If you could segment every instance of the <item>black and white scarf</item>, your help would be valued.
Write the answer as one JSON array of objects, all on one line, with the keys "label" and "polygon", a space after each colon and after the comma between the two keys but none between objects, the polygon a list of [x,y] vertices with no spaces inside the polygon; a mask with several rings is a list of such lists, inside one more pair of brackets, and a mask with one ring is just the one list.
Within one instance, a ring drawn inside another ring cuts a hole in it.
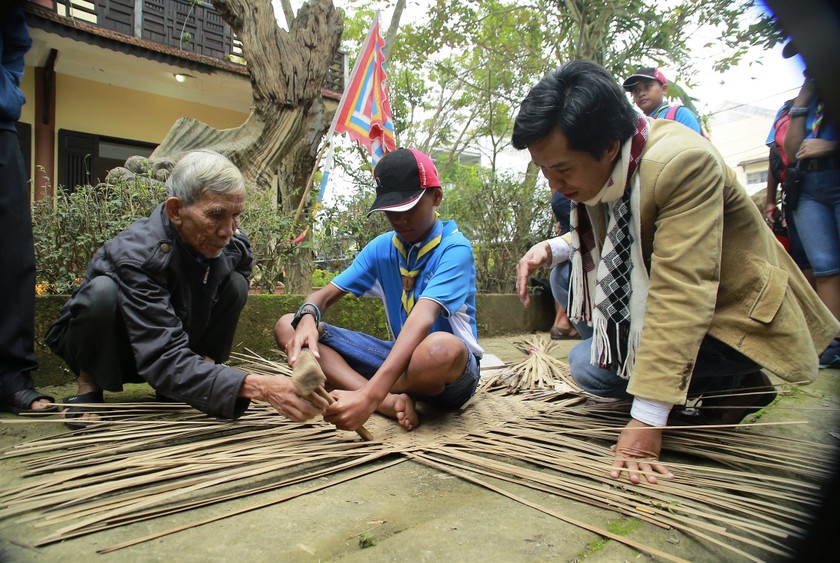
[{"label": "black and white scarf", "polygon": [[[583,206],[573,202],[571,210],[572,270],[569,301],[571,318],[591,322],[594,331],[591,364],[616,372],[622,379],[630,376],[641,337],[649,280],[642,257],[639,218],[639,179],[636,173],[648,135],[648,121],[643,117],[638,122],[635,134],[622,146],[620,162],[616,164],[607,183],[597,195]],[[609,217],[603,249],[599,247],[592,220],[596,218],[603,225],[603,205],[609,206]]]}]

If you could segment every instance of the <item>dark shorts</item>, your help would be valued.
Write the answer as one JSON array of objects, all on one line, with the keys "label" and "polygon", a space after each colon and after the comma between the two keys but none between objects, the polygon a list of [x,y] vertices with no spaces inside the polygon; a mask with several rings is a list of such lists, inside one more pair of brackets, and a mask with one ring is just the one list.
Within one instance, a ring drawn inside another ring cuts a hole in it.
[{"label": "dark shorts", "polygon": [[[367,379],[372,378],[387,357],[394,345],[394,341],[385,341],[366,334],[323,323],[324,331],[319,341],[339,353],[351,368]],[[468,350],[468,359],[464,372],[456,381],[445,385],[443,392],[434,396],[427,396],[412,394],[413,398],[446,410],[454,410],[463,405],[474,393],[479,381],[479,360]]]}]

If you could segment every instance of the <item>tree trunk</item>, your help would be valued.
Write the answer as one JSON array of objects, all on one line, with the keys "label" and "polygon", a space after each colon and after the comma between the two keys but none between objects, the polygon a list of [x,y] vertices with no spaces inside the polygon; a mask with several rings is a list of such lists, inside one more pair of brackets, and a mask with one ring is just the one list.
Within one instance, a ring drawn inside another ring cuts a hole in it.
[{"label": "tree trunk", "polygon": [[[286,196],[280,203],[283,209],[296,209],[315,163],[318,146],[330,123],[321,95],[321,87],[331,62],[338,50],[343,29],[343,21],[330,0],[310,0],[301,7],[296,17],[288,22],[289,32],[277,26],[270,0],[213,0],[213,6],[231,27],[241,42],[250,73],[253,98],[252,109],[247,121],[236,129],[218,130],[191,118],[178,119],[151,158],[167,157],[176,161],[185,152],[201,148],[213,149],[227,156],[242,172],[249,190],[279,187],[278,194]],[[311,252],[298,254],[298,264],[288,264],[287,277],[290,292],[307,291],[312,267]]]}]

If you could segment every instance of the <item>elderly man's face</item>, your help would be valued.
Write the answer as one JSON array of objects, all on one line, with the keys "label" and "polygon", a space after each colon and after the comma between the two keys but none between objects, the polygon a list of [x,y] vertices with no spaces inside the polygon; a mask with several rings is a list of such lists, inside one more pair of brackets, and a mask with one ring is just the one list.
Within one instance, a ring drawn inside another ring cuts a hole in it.
[{"label": "elderly man's face", "polygon": [[613,168],[613,163],[621,144],[616,140],[612,147],[599,159],[594,158],[590,153],[571,149],[566,136],[560,129],[554,129],[547,135],[527,146],[535,165],[539,167],[546,178],[552,191],[558,192],[567,198],[578,203],[582,203],[591,199],[603,188],[609,178]]},{"label": "elderly man's face", "polygon": [[238,227],[241,214],[245,207],[245,193],[229,194],[220,194],[206,191],[202,197],[187,207],[177,198],[171,197],[166,200],[166,211],[180,238],[188,248],[208,258],[219,257]]}]

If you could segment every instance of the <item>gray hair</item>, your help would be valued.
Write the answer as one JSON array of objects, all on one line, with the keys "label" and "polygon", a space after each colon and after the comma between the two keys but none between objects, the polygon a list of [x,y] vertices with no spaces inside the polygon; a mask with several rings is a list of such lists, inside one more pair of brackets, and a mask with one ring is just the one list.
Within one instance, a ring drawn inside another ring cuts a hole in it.
[{"label": "gray hair", "polygon": [[186,205],[190,205],[200,199],[204,193],[209,191],[219,194],[236,194],[245,192],[245,184],[241,172],[223,155],[215,151],[204,149],[190,152],[180,159],[173,169],[166,183],[168,197],[177,197]]}]

